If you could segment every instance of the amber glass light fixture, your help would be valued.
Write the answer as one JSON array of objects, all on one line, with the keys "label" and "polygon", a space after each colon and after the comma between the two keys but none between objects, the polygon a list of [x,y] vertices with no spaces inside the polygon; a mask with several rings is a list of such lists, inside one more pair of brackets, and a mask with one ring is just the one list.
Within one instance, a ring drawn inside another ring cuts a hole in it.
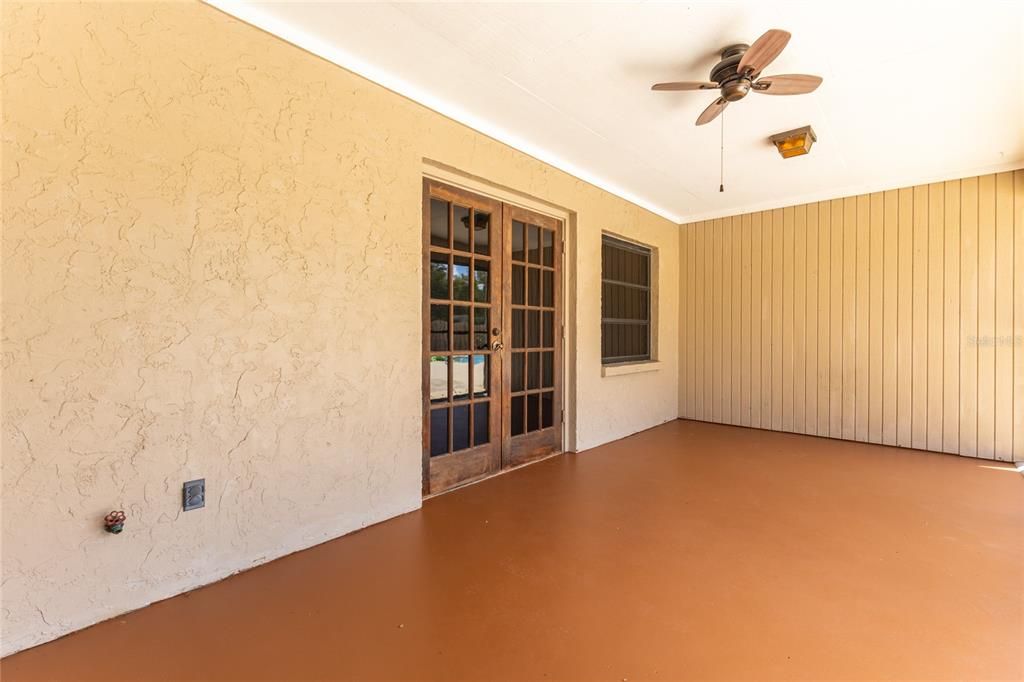
[{"label": "amber glass light fixture", "polygon": [[805,126],[800,128],[771,136],[770,140],[776,147],[780,154],[784,158],[789,158],[809,153],[811,147],[817,138],[811,126]]}]

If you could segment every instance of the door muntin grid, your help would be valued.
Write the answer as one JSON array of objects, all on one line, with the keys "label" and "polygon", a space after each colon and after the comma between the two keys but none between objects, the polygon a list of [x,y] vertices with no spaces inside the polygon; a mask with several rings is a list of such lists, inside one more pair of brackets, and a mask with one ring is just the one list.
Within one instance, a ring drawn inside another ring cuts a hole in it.
[{"label": "door muntin grid", "polygon": [[510,337],[509,435],[513,438],[556,427],[556,392],[555,362],[556,358],[556,311],[557,291],[556,254],[557,235],[556,230],[524,220],[512,219],[509,256],[511,263]]},{"label": "door muntin grid", "polygon": [[429,214],[430,223],[429,290],[429,453],[431,458],[456,453],[494,442],[499,435],[492,432],[492,410],[497,409],[498,399],[493,394],[492,372],[494,359],[490,339],[496,299],[493,282],[497,254],[492,253],[497,216],[489,212],[431,195]]}]

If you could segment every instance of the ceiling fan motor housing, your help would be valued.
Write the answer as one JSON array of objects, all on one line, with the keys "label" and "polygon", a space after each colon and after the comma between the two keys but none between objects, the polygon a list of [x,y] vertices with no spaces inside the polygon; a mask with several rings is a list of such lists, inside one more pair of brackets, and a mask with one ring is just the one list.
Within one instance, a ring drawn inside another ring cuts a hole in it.
[{"label": "ceiling fan motor housing", "polygon": [[710,79],[720,85],[722,98],[731,102],[743,99],[751,89],[751,79],[738,73],[737,68],[745,52],[749,49],[749,45],[741,43],[726,47],[722,52],[722,60],[713,67],[710,74]]}]

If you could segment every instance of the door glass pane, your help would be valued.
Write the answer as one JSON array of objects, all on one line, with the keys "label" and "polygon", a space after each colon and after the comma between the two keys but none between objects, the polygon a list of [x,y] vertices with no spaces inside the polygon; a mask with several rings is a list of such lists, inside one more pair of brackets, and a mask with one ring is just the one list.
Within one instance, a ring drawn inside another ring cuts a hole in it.
[{"label": "door glass pane", "polygon": [[543,322],[543,346],[549,348],[554,346],[554,313],[550,311],[544,311],[542,316]]},{"label": "door glass pane", "polygon": [[432,304],[430,307],[430,351],[449,351],[449,306]]},{"label": "door glass pane", "polygon": [[467,404],[455,406],[453,409],[453,451],[465,449],[470,446],[470,406]]},{"label": "door glass pane", "polygon": [[540,282],[540,270],[537,268],[529,268],[528,277],[528,283],[527,292],[529,305],[534,306],[539,306],[541,301]]},{"label": "door glass pane", "polygon": [[453,237],[453,248],[457,250],[470,251],[470,212],[468,208],[456,205],[453,208],[453,219],[452,223]]},{"label": "door glass pane", "polygon": [[473,369],[473,393],[475,397],[485,397],[489,395],[489,357],[484,355],[472,355]]},{"label": "door glass pane", "polygon": [[453,311],[453,350],[470,350],[470,308],[467,306],[454,306]]},{"label": "door glass pane", "polygon": [[431,456],[445,455],[448,451],[448,408],[431,410],[430,415],[430,452]]},{"label": "door glass pane", "polygon": [[474,212],[474,251],[479,254],[486,255],[490,255],[490,236],[491,218],[490,213]]},{"label": "door glass pane", "polygon": [[527,389],[534,389],[539,388],[540,378],[540,353],[536,352],[532,352],[528,354],[527,381]]},{"label": "door glass pane", "polygon": [[511,259],[517,261],[526,261],[525,233],[525,225],[521,222],[512,220],[512,248]]},{"label": "door glass pane", "polygon": [[470,258],[461,256],[455,256],[453,268],[452,291],[452,297],[456,300],[469,301],[471,288],[470,279]]},{"label": "door glass pane", "polygon": [[470,357],[467,355],[452,356],[452,396],[455,400],[469,398],[469,361]]},{"label": "door glass pane", "polygon": [[489,302],[489,274],[490,262],[477,259],[474,265],[474,300],[477,302]]},{"label": "door glass pane", "polygon": [[475,446],[489,442],[489,402],[480,402],[473,405],[474,416],[473,417],[473,442]]},{"label": "door glass pane", "polygon": [[553,378],[554,370],[553,365],[554,353],[549,351],[542,354],[542,386],[545,388],[553,387]]},{"label": "door glass pane", "polygon": [[547,307],[554,307],[554,273],[551,271],[543,271],[543,305]]},{"label": "door glass pane", "polygon": [[512,354],[511,375],[511,391],[515,392],[524,390],[524,371],[525,353],[520,352]]},{"label": "door glass pane", "polygon": [[541,394],[541,420],[542,428],[547,428],[553,425],[553,392],[546,392]]},{"label": "door glass pane", "polygon": [[430,211],[430,225],[431,233],[430,244],[447,248],[449,244],[448,238],[449,234],[448,229],[448,202],[433,198],[430,201],[431,206]]},{"label": "door glass pane", "polygon": [[432,356],[430,360],[430,398],[431,402],[446,401],[449,395],[448,386],[448,358],[444,356]]},{"label": "door glass pane", "polygon": [[510,419],[510,430],[512,436],[521,435],[524,431],[524,400],[525,396],[513,396],[511,400]]},{"label": "door glass pane", "polygon": [[539,394],[527,394],[527,431],[530,432],[535,431],[539,429]]},{"label": "door glass pane", "polygon": [[539,227],[534,225],[528,225],[528,240],[529,260],[531,263],[540,264],[541,258]]},{"label": "door glass pane", "polygon": [[512,265],[512,304],[521,305],[525,304],[525,279],[524,266],[520,265]]},{"label": "door glass pane", "polygon": [[448,256],[445,254],[435,253],[431,253],[430,274],[430,294],[431,298],[440,299],[449,299],[448,266]]},{"label": "door glass pane", "polygon": [[489,346],[488,339],[489,319],[489,309],[478,307],[474,309],[474,350],[487,350]]},{"label": "door glass pane", "polygon": [[528,318],[527,331],[528,343],[528,347],[534,348],[540,347],[541,334],[540,325],[540,310],[527,310]]},{"label": "door glass pane", "polygon": [[543,264],[552,268],[554,264],[554,234],[552,230],[545,229],[542,231],[543,237]]},{"label": "door glass pane", "polygon": [[512,348],[521,348],[525,347],[525,311],[521,309],[512,309]]}]

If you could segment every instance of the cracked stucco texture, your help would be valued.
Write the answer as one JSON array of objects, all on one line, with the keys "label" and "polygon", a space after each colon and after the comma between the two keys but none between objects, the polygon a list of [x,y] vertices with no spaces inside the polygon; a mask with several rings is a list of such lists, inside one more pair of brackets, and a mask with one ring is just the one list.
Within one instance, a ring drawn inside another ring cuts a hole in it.
[{"label": "cracked stucco texture", "polygon": [[[7,654],[420,506],[421,180],[425,157],[570,209],[577,216],[577,291],[577,448],[585,449],[677,417],[678,227],[200,3],[2,4],[3,78],[2,408],[3,412],[2,653]],[[659,248],[658,289],[674,298],[659,304],[658,337],[662,371],[603,379],[600,370],[600,231],[621,233]],[[181,483],[200,476],[207,481],[207,504],[201,511],[180,512]],[[129,515],[123,535],[101,532],[103,514],[122,507]]]}]

